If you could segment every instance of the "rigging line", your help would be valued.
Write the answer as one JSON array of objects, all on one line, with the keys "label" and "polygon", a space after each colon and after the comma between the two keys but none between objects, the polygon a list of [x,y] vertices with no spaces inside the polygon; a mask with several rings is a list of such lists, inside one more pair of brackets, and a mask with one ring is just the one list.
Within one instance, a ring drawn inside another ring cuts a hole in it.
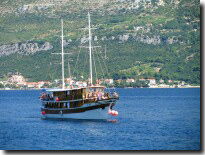
[{"label": "rigging line", "polygon": [[[106,57],[104,61],[103,56],[103,54],[101,54],[102,58],[105,68],[108,78],[111,78],[111,74],[109,74],[108,70],[108,66],[106,64]],[[115,88],[114,86],[114,91],[116,91]]]},{"label": "rigging line", "polygon": [[[111,77],[111,74],[109,74],[109,72],[108,72],[108,67],[106,66],[106,62],[103,60],[103,55],[101,54],[101,56],[105,67],[105,70],[106,70],[108,76]],[[123,83],[124,88],[125,87],[125,83]],[[114,91],[116,91],[115,87],[114,87]],[[110,86],[107,84],[107,86]],[[108,87],[108,89],[111,89]],[[122,78],[122,76],[121,77]],[[102,53],[102,52],[101,52]],[[126,76],[126,75],[125,76]]]},{"label": "rigging line", "polygon": [[[109,76],[108,70],[108,66],[107,68],[106,63],[103,58],[103,53],[101,52],[100,52],[99,51],[99,55],[100,57],[100,53],[101,53],[101,56],[105,69],[106,74]],[[108,76],[108,78],[109,78],[109,77]]]},{"label": "rigging line", "polygon": [[[107,51],[106,48],[107,49],[105,45],[105,58],[103,55],[103,52],[98,52],[100,53],[99,56],[101,53],[102,60],[106,59],[105,60],[108,58],[106,52]],[[108,74],[108,66],[107,68],[106,63],[107,62],[103,61],[107,74]]]},{"label": "rigging line", "polygon": [[72,77],[70,69],[70,65],[69,60],[68,58],[68,68],[69,78],[71,78]]},{"label": "rigging line", "polygon": [[[107,67],[103,60],[103,56],[102,55],[102,60],[104,64],[105,68],[105,73],[106,71],[108,76],[108,74]],[[109,87],[108,83],[106,83],[107,89],[108,87],[109,92],[111,92]],[[100,54],[99,52],[99,56],[100,58]],[[102,52],[101,51],[101,53],[102,53]]]},{"label": "rigging line", "polygon": [[[105,75],[100,61],[99,56],[97,53],[96,49],[95,49],[98,60],[101,68],[102,69],[103,79],[105,79]],[[108,84],[106,82],[106,85],[108,89],[109,93],[110,91]]]},{"label": "rigging line", "polygon": [[[76,63],[74,68],[72,76],[73,74],[73,77],[76,70],[79,58],[79,57],[82,47],[80,45],[80,49],[77,57]],[[83,32],[83,36],[85,36],[85,29]],[[78,71],[76,74],[77,76]]]},{"label": "rigging line", "polygon": [[105,77],[105,75],[100,61],[99,56],[97,53],[96,49],[94,47],[94,49],[96,52],[97,57],[102,71],[103,77],[104,79]]},{"label": "rigging line", "polygon": [[76,63],[72,74],[74,77],[74,73],[75,73],[78,61],[81,50],[81,46],[77,57]]},{"label": "rigging line", "polygon": [[85,51],[85,62],[83,67],[83,71],[82,74],[84,80],[84,78],[85,66],[86,66],[88,59],[88,55]]},{"label": "rigging line", "polygon": [[98,78],[97,73],[95,60],[94,53],[93,51],[92,55],[93,53],[93,58],[95,71],[96,75],[96,82],[97,80],[97,76]]},{"label": "rigging line", "polygon": [[[108,74],[108,69],[104,60],[101,52],[100,51],[103,62],[103,65],[104,63],[106,73]],[[100,54],[99,53],[99,55],[100,55]]]}]

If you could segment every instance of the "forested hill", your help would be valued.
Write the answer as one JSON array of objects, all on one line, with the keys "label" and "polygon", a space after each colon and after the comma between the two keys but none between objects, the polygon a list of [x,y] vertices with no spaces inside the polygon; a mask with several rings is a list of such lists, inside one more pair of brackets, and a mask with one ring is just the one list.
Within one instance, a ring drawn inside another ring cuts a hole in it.
[{"label": "forested hill", "polygon": [[[108,75],[116,80],[119,79],[133,78],[137,79],[142,78],[152,78],[168,80],[167,79],[184,81],[191,84],[200,84],[200,0],[91,0],[1,0],[0,5],[0,74],[3,76],[10,72],[19,72],[31,81],[44,80],[48,79],[51,80],[60,78],[61,74],[60,56],[50,54],[57,53],[61,50],[60,29],[61,31],[60,18],[64,18],[65,47],[65,51],[72,54],[65,57],[65,63],[69,60],[72,73],[74,77],[80,77],[87,78],[88,74],[88,55],[87,49],[81,48],[78,46],[88,44],[88,37],[87,32],[80,29],[87,26],[87,16],[88,10],[91,14],[92,26],[97,28],[93,33],[93,44],[102,47],[94,49],[93,58],[94,56],[97,69],[98,77],[104,76],[98,69],[104,68],[104,74]],[[68,77],[68,68],[65,64],[66,75]],[[106,54],[104,51],[106,47]]]}]

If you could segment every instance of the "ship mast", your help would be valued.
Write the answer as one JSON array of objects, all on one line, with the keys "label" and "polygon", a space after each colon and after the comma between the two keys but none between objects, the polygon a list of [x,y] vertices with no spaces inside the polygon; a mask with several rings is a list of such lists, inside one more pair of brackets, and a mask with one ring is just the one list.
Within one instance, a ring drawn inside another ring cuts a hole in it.
[{"label": "ship mast", "polygon": [[63,19],[61,19],[61,34],[62,32],[61,36],[62,40],[60,41],[62,41],[61,46],[62,44],[62,49],[61,53],[51,53],[54,54],[60,54],[62,57],[62,64],[61,62],[62,66],[62,89],[65,89],[65,85],[64,70],[64,55],[67,54],[72,54],[70,53],[64,53],[64,41],[63,26]]},{"label": "ship mast", "polygon": [[89,36],[89,51],[90,65],[90,81],[91,79],[90,83],[92,86],[92,42],[91,44],[92,40],[91,28],[90,24],[91,22],[90,18],[90,14],[88,11],[88,22]]},{"label": "ship mast", "polygon": [[63,90],[65,86],[64,75],[64,54],[63,41],[64,36],[63,35],[63,19],[61,19],[61,23],[62,35],[62,54],[61,52],[62,56],[62,88]]}]

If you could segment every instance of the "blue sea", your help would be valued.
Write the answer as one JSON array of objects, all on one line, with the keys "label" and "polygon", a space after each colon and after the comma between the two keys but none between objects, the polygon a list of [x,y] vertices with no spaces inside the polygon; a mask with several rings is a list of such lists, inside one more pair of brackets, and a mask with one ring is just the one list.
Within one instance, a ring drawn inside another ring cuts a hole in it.
[{"label": "blue sea", "polygon": [[38,97],[40,93],[40,90],[0,90],[0,150],[200,150],[200,88],[173,89],[175,88],[168,89],[132,88],[117,89],[120,96],[120,100],[113,109],[117,110],[119,113],[119,117],[109,117],[110,121],[114,119],[118,122],[109,121],[73,120],[47,120],[41,119],[40,104]]}]

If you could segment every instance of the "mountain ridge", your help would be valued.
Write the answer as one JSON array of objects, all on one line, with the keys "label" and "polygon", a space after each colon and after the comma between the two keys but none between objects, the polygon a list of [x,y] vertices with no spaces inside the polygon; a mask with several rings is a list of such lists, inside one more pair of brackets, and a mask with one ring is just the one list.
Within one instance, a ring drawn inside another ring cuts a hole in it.
[{"label": "mountain ridge", "polygon": [[[87,43],[87,37],[86,32],[78,30],[87,25],[86,16],[88,9],[93,14],[92,19],[92,25],[99,28],[93,32],[93,42],[100,45],[107,44],[109,61],[107,61],[110,77],[121,78],[125,73],[127,77],[137,78],[146,77],[148,78],[182,80],[189,83],[200,84],[200,14],[199,1],[169,0],[136,1],[126,0],[100,1],[92,6],[93,1],[88,2],[84,5],[85,1],[81,0],[62,0],[61,5],[51,5],[50,1],[46,3],[49,7],[41,7],[44,1],[41,4],[39,0],[31,0],[27,1],[23,0],[19,3],[12,1],[12,5],[8,6],[9,0],[5,0],[2,2],[6,7],[18,6],[14,10],[9,13],[1,13],[0,20],[3,24],[0,27],[0,46],[18,44],[29,44],[31,43],[40,45],[48,43],[53,47],[48,50],[39,50],[32,55],[16,56],[15,66],[11,66],[14,59],[12,55],[0,57],[0,63],[1,69],[0,74],[6,74],[11,71],[17,71],[28,77],[32,80],[40,80],[48,78],[48,75],[42,75],[49,71],[44,68],[50,68],[48,62],[53,62],[58,60],[50,55],[52,52],[56,52],[60,50],[60,17],[64,17],[65,45],[65,50],[72,53],[70,58],[71,64],[71,69],[74,69],[75,63],[78,53],[77,46]],[[151,63],[150,68],[142,74],[137,70],[129,73],[124,71],[135,66],[139,67]],[[60,78],[59,66],[53,65],[54,70],[50,70],[53,74],[53,78]],[[38,67],[38,71],[35,70],[36,66],[32,64],[32,59],[45,67]],[[72,6],[75,10],[71,11],[65,10],[64,12],[64,7]],[[160,72],[155,72],[154,66],[161,67]],[[27,6],[23,12],[17,9]],[[78,68],[81,71],[85,70],[83,65]],[[83,61],[85,57],[80,55],[80,60]],[[83,75],[77,74],[73,76],[79,77]],[[104,46],[99,50],[103,53]],[[51,7],[62,8],[58,10]],[[135,62],[142,61],[140,65]],[[93,7],[93,10],[88,7],[88,5]],[[28,67],[27,63],[33,65]],[[87,73],[89,69],[85,69]],[[51,2],[57,2],[54,0]],[[33,57],[30,59],[29,56]]]}]

